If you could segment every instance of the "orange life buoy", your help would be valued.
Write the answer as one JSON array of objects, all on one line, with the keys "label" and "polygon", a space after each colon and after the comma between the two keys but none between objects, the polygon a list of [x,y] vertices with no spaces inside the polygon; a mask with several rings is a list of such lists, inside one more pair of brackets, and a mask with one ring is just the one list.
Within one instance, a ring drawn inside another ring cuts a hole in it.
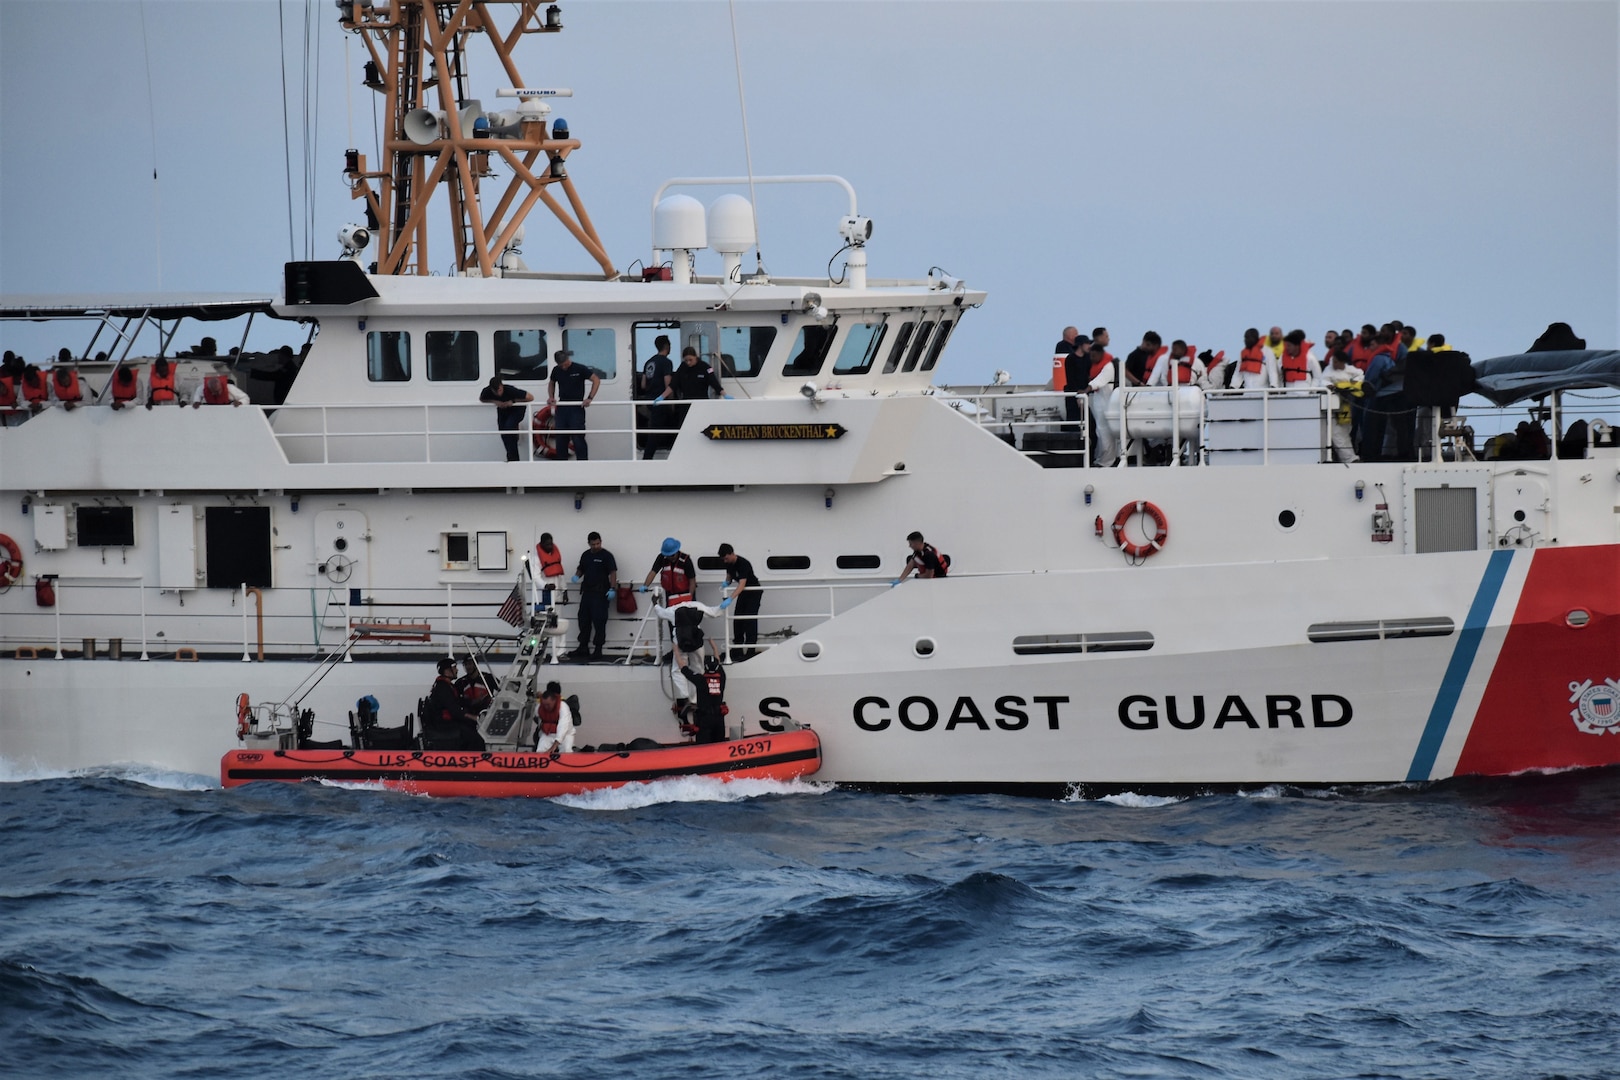
[{"label": "orange life buoy", "polygon": [[548,404],[535,411],[531,423],[534,452],[537,458],[555,459],[557,455],[555,440],[552,435],[554,428],[554,407]]},{"label": "orange life buoy", "polygon": [[4,551],[4,557],[0,559],[0,589],[8,588],[22,577],[24,565],[20,548],[9,536],[0,533],[0,551]]},{"label": "orange life buoy", "polygon": [[[1131,558],[1142,559],[1162,549],[1168,534],[1167,518],[1155,504],[1140,500],[1127,504],[1118,511],[1112,525],[1112,534],[1121,551]],[[1139,512],[1154,521],[1154,534],[1142,544],[1132,541],[1125,536],[1125,527],[1129,520]]]},{"label": "orange life buoy", "polygon": [[252,712],[249,695],[245,692],[241,692],[237,699],[237,734],[239,739],[245,738],[250,729]]}]

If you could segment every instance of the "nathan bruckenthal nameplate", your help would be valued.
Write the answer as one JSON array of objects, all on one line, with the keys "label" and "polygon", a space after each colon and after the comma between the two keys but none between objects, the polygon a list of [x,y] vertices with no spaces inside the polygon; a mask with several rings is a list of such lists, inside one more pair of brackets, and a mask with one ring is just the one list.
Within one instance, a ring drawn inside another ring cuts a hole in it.
[{"label": "nathan bruckenthal nameplate", "polygon": [[702,430],[710,440],[725,441],[802,440],[836,440],[844,434],[846,429],[838,424],[712,424]]}]

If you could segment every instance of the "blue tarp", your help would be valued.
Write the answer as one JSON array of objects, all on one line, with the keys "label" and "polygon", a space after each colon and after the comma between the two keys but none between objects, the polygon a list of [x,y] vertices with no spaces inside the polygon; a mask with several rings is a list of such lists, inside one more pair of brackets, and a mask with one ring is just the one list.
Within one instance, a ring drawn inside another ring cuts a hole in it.
[{"label": "blue tarp", "polygon": [[1476,384],[1472,391],[1502,406],[1564,389],[1595,388],[1620,389],[1620,350],[1581,350],[1525,353],[1482,360],[1472,363]]}]

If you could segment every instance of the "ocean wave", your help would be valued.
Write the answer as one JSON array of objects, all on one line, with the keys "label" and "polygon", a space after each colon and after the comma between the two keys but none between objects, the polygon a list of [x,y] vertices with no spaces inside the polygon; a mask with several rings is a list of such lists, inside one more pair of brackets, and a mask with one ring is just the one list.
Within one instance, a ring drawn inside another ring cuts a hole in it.
[{"label": "ocean wave", "polygon": [[673,777],[649,782],[556,797],[550,801],[576,809],[598,811],[621,811],[668,803],[693,802],[735,803],[763,796],[822,795],[834,790],[835,785],[801,780],[784,781],[744,778],[725,781],[708,777]]},{"label": "ocean wave", "polygon": [[26,783],[42,781],[72,779],[107,779],[125,781],[157,789],[181,791],[200,791],[220,789],[218,780],[210,777],[138,763],[124,763],[73,770],[52,769],[29,764],[20,764],[0,757],[0,783]]}]

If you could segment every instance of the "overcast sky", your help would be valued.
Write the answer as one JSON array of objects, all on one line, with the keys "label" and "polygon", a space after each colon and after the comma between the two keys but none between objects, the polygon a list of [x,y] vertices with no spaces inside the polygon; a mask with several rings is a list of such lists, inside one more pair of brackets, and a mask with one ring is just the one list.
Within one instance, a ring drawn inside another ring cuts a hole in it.
[{"label": "overcast sky", "polygon": [[[1107,324],[1120,344],[1145,330],[1235,350],[1246,326],[1322,329],[1400,318],[1482,357],[1523,349],[1552,320],[1568,321],[1596,347],[1620,345],[1620,4],[1586,3],[743,3],[737,12],[756,173],[841,173],[874,223],[872,276],[921,276],[934,264],[990,293],[986,306],[966,319],[942,366],[943,381],[981,381],[999,367],[1026,381],[1044,378],[1062,326]],[[335,258],[337,228],[361,218],[340,179],[349,139],[373,156],[373,94],[358,85],[363,50],[341,32],[331,0],[76,3],[0,0],[0,292],[276,291],[283,260],[305,254],[303,76],[306,9],[311,13],[319,76],[311,254]],[[569,166],[619,268],[648,256],[650,197],[668,176],[743,173],[745,162],[727,5],[707,2],[615,3],[563,2],[564,34],[529,37],[519,55],[529,85],[571,87],[577,96],[557,106],[584,144]],[[784,275],[824,274],[844,205],[835,188],[760,190],[762,244],[768,269]],[[534,269],[593,266],[550,219],[531,216],[525,258]],[[283,26],[291,126],[293,242],[283,130]],[[485,63],[472,78],[473,93],[493,107],[498,70]],[[447,264],[446,226],[436,219],[436,270]],[[39,348],[5,327],[7,347]]]}]

